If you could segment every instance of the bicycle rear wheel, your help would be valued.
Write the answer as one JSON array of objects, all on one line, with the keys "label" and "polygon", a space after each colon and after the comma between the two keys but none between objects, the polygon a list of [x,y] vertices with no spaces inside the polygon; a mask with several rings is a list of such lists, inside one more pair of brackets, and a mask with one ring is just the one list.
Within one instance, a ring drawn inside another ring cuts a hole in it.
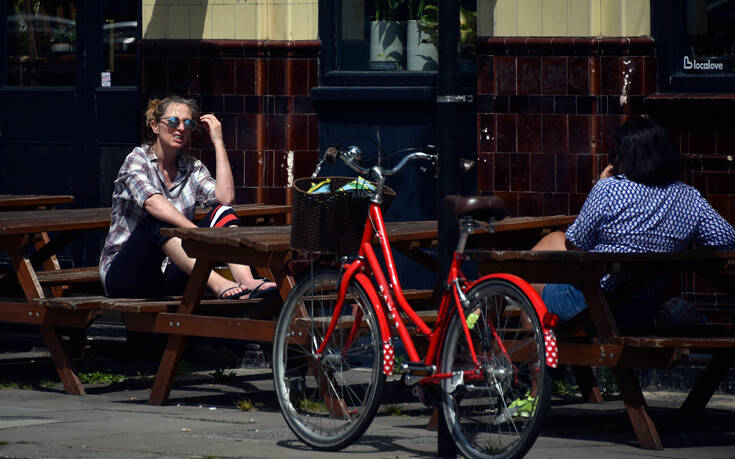
[{"label": "bicycle rear wheel", "polygon": [[[471,303],[467,311],[467,325],[481,369],[480,374],[465,374],[462,380],[455,378],[442,381],[442,406],[448,426],[457,447],[465,456],[475,458],[509,458],[522,457],[533,445],[550,404],[551,390],[551,378],[545,363],[545,349],[543,332],[536,313],[526,295],[510,281],[493,279],[477,284],[467,295]],[[475,368],[468,346],[461,318],[456,313],[452,319],[443,344],[441,366],[443,372],[468,372]]]},{"label": "bicycle rear wheel", "polygon": [[377,318],[367,295],[357,282],[350,282],[345,303],[324,352],[318,357],[316,353],[324,339],[334,311],[338,281],[338,272],[333,270],[321,270],[297,284],[289,296],[280,314],[275,334],[273,350],[273,370],[276,395],[283,415],[291,430],[303,441],[315,449],[338,450],[351,444],[361,436],[370,424],[378,407],[385,379],[382,369],[382,346]]}]

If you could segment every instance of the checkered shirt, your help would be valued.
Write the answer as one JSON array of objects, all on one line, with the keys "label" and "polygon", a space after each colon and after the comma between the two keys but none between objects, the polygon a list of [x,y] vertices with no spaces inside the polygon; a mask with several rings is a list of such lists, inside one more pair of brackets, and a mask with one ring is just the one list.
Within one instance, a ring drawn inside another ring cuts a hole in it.
[{"label": "checkered shirt", "polygon": [[[632,181],[621,175],[600,180],[592,189],[577,218],[566,232],[566,238],[579,249],[595,252],[670,252],[683,251],[692,241],[703,246],[726,249],[735,248],[735,228],[720,215],[695,188],[680,182],[674,182],[664,186],[649,186]],[[601,280],[602,287],[607,291],[611,291],[625,279],[618,276],[605,275]]]},{"label": "checkered shirt", "polygon": [[202,162],[188,155],[179,155],[177,159],[178,173],[171,188],[167,190],[161,172],[157,166],[158,161],[155,154],[149,152],[149,147],[145,145],[136,148],[126,157],[115,181],[112,199],[112,207],[111,226],[101,256],[99,268],[103,286],[105,282],[105,277],[112,261],[129,237],[131,233],[143,219],[149,215],[144,206],[145,201],[154,194],[160,194],[167,198],[180,212],[190,220],[194,219],[196,205],[212,206],[217,203],[215,195],[215,180]]}]

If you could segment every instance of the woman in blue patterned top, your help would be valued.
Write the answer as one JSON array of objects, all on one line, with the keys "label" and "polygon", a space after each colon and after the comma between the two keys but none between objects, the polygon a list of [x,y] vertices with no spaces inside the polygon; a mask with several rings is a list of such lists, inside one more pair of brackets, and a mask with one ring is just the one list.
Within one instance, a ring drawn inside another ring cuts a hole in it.
[{"label": "woman in blue patterned top", "polygon": [[[699,246],[728,249],[735,247],[735,229],[707,201],[696,189],[679,181],[680,171],[680,155],[670,144],[665,130],[649,118],[635,118],[626,122],[616,133],[616,148],[608,165],[591,191],[576,220],[565,233],[555,232],[544,237],[532,250],[582,250],[596,252],[674,252],[684,250],[694,242]],[[635,298],[615,308],[618,325],[623,329],[646,328],[653,324],[665,279],[661,279],[635,293]],[[535,286],[540,293],[547,307],[565,322],[587,307],[581,291],[576,286],[565,284],[540,284]],[[606,275],[600,280],[604,291],[611,291],[624,280],[618,276]]]}]

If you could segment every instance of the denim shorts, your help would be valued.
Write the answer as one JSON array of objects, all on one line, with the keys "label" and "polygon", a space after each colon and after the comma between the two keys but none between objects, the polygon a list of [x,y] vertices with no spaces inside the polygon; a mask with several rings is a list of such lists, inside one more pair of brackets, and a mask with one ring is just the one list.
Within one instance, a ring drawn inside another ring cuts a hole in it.
[{"label": "denim shorts", "polygon": [[583,293],[576,286],[569,284],[546,284],[542,293],[542,298],[548,310],[557,315],[562,323],[567,321],[587,308]]}]

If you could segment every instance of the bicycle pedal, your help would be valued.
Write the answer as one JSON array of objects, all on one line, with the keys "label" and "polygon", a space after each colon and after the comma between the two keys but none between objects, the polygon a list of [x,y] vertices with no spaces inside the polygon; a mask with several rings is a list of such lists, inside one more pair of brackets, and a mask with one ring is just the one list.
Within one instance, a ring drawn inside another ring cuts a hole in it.
[{"label": "bicycle pedal", "polygon": [[403,373],[403,383],[410,386],[415,384],[424,378],[433,375],[436,371],[436,365],[427,365],[419,363],[414,363],[410,362],[402,365]]}]

